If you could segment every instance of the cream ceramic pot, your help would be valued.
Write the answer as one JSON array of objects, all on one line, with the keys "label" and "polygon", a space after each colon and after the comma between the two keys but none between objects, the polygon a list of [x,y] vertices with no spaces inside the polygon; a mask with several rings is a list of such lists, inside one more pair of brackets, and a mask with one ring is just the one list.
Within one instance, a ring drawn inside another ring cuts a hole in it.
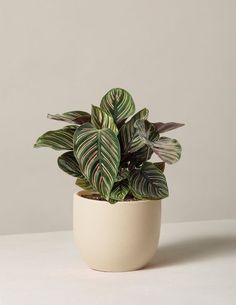
[{"label": "cream ceramic pot", "polygon": [[145,266],[155,254],[158,244],[160,232],[161,216],[161,200],[155,200],[133,201],[119,202],[113,204],[103,201],[88,199],[82,196],[89,193],[83,191],[74,194],[73,220],[74,236],[81,255],[90,268],[102,271],[129,271],[139,269]]}]

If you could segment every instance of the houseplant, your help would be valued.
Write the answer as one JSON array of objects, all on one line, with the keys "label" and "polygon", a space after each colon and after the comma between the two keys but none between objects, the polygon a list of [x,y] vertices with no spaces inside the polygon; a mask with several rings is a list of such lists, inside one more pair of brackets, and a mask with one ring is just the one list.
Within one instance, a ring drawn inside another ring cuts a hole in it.
[{"label": "houseplant", "polygon": [[[183,124],[175,123],[153,123],[148,120],[149,111],[145,108],[135,114],[135,105],[132,97],[125,89],[115,88],[107,92],[103,97],[99,107],[92,105],[91,114],[83,111],[74,111],[53,115],[48,114],[48,118],[65,122],[66,126],[60,129],[47,132],[38,138],[34,147],[49,147],[55,150],[67,150],[58,159],[58,166],[66,173],[76,178],[76,185],[85,190],[74,194],[74,234],[82,256],[91,268],[106,271],[124,271],[138,269],[145,265],[155,253],[159,238],[161,207],[161,200],[168,196],[168,187],[164,173],[165,163],[172,164],[179,160],[181,155],[181,146],[177,140],[159,135],[165,132],[183,126]],[[149,162],[153,153],[159,156],[162,162]]]}]

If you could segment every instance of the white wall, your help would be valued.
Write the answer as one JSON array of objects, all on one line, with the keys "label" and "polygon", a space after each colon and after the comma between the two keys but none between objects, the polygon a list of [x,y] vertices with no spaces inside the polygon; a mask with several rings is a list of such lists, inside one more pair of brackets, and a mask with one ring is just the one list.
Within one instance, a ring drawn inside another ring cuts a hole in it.
[{"label": "white wall", "polygon": [[75,189],[73,178],[67,176],[57,168],[56,160],[57,152],[45,149],[33,150],[32,146],[36,138],[46,130],[59,128],[62,123],[46,120],[46,114],[74,110],[90,110],[90,103],[99,104],[101,96],[112,87],[123,87],[131,92],[139,109],[146,106],[151,110],[151,120],[186,122],[186,127],[169,134],[178,138],[183,145],[183,156],[181,162],[168,168],[166,172],[170,189],[170,198],[163,201],[163,221],[173,222],[236,217],[236,197],[235,193],[236,171],[235,164],[236,146],[235,142],[236,50],[236,2],[232,0],[193,0],[131,1],[45,0],[36,1],[28,0],[0,0],[0,94],[1,108],[0,131],[0,158],[1,191],[0,196],[0,234],[71,229],[72,194]]}]

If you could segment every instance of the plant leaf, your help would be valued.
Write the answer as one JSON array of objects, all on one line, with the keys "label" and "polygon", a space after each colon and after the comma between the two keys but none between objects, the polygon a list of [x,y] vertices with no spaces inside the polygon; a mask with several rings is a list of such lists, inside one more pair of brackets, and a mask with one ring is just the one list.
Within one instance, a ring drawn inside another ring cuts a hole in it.
[{"label": "plant leaf", "polygon": [[118,201],[123,201],[127,195],[129,191],[128,182],[127,180],[123,180],[122,182],[116,182],[113,187],[110,194],[110,199]]},{"label": "plant leaf", "polygon": [[68,122],[69,123],[83,124],[89,122],[90,122],[91,117],[89,113],[82,111],[69,111],[71,112],[66,112],[62,114],[54,114],[56,115],[49,114],[46,116],[50,119],[51,119]]},{"label": "plant leaf", "polygon": [[130,174],[129,182],[131,187],[137,195],[143,198],[156,199],[162,199],[168,196],[168,188],[165,176],[164,175],[153,163],[149,162],[144,162],[141,168],[132,170]]},{"label": "plant leaf", "polygon": [[55,150],[72,150],[73,148],[73,136],[75,131],[77,127],[73,125],[71,125],[58,130],[49,131],[45,133],[37,139],[36,143],[34,145],[35,148],[42,147],[47,147],[51,148]]},{"label": "plant leaf", "polygon": [[91,185],[87,179],[83,176],[79,177],[76,180],[75,184],[81,188],[85,190],[92,191],[93,191],[93,189]]},{"label": "plant leaf", "polygon": [[121,123],[135,112],[135,105],[132,97],[126,90],[119,88],[113,88],[104,95],[101,102],[100,106],[102,110],[103,110],[109,114],[113,117],[116,124],[118,125]]},{"label": "plant leaf", "polygon": [[135,122],[141,119],[147,119],[149,113],[148,109],[144,108],[138,112],[127,122],[121,127],[120,132],[120,138],[122,146],[122,152],[125,154],[132,153],[137,151],[142,148],[145,144],[139,136],[138,132],[135,126]]},{"label": "plant leaf", "polygon": [[138,166],[144,162],[150,159],[153,153],[153,151],[148,145],[144,145],[144,146],[134,153],[130,154],[129,158],[130,162]]},{"label": "plant leaf", "polygon": [[173,139],[165,137],[161,137],[158,141],[154,142],[153,143],[153,151],[165,162],[169,164],[172,164],[176,162],[180,159],[182,149],[180,143],[175,139]]},{"label": "plant leaf", "polygon": [[93,105],[92,106],[91,119],[91,123],[98,129],[106,128],[110,128],[116,135],[118,134],[118,130],[113,118],[113,117],[108,114],[100,108]]},{"label": "plant leaf", "polygon": [[165,137],[158,138],[158,132],[153,124],[147,121],[142,120],[138,120],[135,124],[138,130],[139,135],[143,140],[153,151],[155,153],[165,162],[169,164],[172,164],[176,162],[180,159],[181,155],[181,146],[177,140]]},{"label": "plant leaf", "polygon": [[156,162],[152,164],[156,165],[155,166],[163,172],[164,172],[165,168],[165,162]]},{"label": "plant leaf", "polygon": [[120,147],[119,142],[116,136],[112,130],[107,128],[99,129],[94,128],[90,123],[87,123],[78,128],[75,133],[74,138],[74,152],[75,156],[79,163],[79,166],[83,175],[85,176],[92,186],[94,190],[98,191],[106,200],[109,200],[109,195],[114,183],[118,171],[120,159]]},{"label": "plant leaf", "polygon": [[159,122],[157,123],[152,123],[154,124],[156,128],[159,133],[163,133],[183,126],[186,124],[171,122],[165,123]]},{"label": "plant leaf", "polygon": [[129,170],[126,168],[120,168],[119,172],[118,173],[115,181],[118,182],[128,178],[129,174]]},{"label": "plant leaf", "polygon": [[150,142],[157,141],[159,138],[159,134],[154,125],[148,121],[143,119],[138,119],[134,124],[137,129],[137,132],[139,136],[143,142],[144,143],[148,145],[150,145]]},{"label": "plant leaf", "polygon": [[79,165],[74,155],[73,151],[68,151],[70,152],[66,152],[57,158],[59,168],[61,169],[68,174],[74,177],[78,177],[82,176],[82,174],[79,168]]}]

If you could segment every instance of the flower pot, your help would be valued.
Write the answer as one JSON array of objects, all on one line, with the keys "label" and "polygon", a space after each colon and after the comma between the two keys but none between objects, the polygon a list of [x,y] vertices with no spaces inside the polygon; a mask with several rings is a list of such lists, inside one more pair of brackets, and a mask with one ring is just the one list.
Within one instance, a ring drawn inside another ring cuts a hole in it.
[{"label": "flower pot", "polygon": [[128,271],[139,269],[143,267],[148,263],[155,253],[158,245],[160,231],[161,217],[161,200],[146,200],[118,202],[115,204],[111,204],[105,201],[93,200],[81,196],[88,194],[85,190],[74,194],[74,203],[73,218],[74,236],[80,252],[81,256],[90,268],[101,271],[109,271],[113,272]]}]

